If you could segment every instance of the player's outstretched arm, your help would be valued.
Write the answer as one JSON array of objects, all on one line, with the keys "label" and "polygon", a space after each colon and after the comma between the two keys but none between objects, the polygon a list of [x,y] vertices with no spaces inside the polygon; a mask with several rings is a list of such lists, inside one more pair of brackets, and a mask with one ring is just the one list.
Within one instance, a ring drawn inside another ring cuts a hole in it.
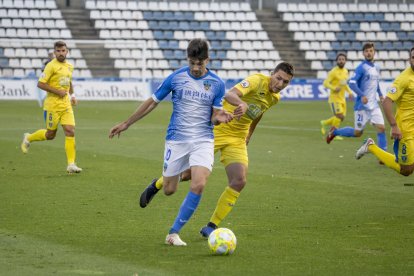
[{"label": "player's outstretched arm", "polygon": [[232,87],[234,88],[231,89],[227,92],[226,93],[224,97],[227,102],[234,106],[236,106],[236,108],[233,113],[234,117],[235,117],[239,120],[241,116],[245,114],[248,108],[248,107],[247,103],[242,100],[241,98],[243,94],[236,88]]},{"label": "player's outstretched arm", "polygon": [[155,102],[152,98],[149,98],[141,104],[138,108],[127,120],[123,122],[118,124],[111,129],[109,134],[109,138],[113,138],[116,135],[120,136],[120,133],[128,129],[130,125],[134,124],[137,121],[144,117],[154,109],[158,104],[159,103]]}]

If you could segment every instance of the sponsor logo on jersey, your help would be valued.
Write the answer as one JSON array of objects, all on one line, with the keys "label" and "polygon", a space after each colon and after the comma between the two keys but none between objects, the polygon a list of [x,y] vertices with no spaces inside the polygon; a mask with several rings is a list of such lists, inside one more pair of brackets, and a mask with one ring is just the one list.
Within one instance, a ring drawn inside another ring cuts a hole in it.
[{"label": "sponsor logo on jersey", "polygon": [[249,83],[247,80],[243,80],[240,84],[243,88],[245,88],[249,87],[250,84]]}]

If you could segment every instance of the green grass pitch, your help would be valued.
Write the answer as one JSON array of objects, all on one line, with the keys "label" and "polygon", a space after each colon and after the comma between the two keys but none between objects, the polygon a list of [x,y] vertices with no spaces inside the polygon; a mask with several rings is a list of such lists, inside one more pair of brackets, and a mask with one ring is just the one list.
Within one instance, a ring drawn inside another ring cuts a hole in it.
[{"label": "green grass pitch", "polygon": [[[63,133],[60,128],[55,141],[33,143],[27,156],[22,154],[19,146],[24,132],[30,132],[43,127],[43,112],[35,102],[0,101],[0,275],[352,275],[408,275],[414,272],[414,194],[413,177],[404,177],[379,164],[371,154],[357,161],[354,157],[355,150],[361,145],[363,138],[347,139],[326,144],[319,131],[319,120],[331,116],[326,102],[282,102],[265,114],[254,135],[249,146],[250,165],[247,185],[233,210],[221,226],[232,229],[238,238],[238,247],[232,256],[211,256],[206,242],[197,231],[207,223],[226,182],[224,169],[217,159],[198,210],[181,232],[181,238],[189,244],[186,248],[178,248],[164,245],[164,239],[188,190],[188,183],[181,183],[178,192],[170,197],[158,194],[146,209],[140,209],[137,198],[152,178],[161,174],[165,131],[169,120],[171,108],[170,103],[163,103],[142,121],[134,125],[118,139],[108,140],[108,132],[112,126],[124,119],[136,109],[137,102],[81,102],[75,110],[76,121],[77,163],[85,170],[79,175],[67,175]],[[353,125],[353,111],[350,105],[344,125]],[[368,126],[364,137],[376,136],[372,127]]]}]

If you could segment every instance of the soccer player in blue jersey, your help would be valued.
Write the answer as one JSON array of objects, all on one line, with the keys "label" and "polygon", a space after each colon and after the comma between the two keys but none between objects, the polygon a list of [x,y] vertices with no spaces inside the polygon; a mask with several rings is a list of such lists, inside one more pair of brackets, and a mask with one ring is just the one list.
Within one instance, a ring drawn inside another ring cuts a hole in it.
[{"label": "soccer player in blue jersey", "polygon": [[[202,193],[212,169],[214,161],[214,145],[213,126],[233,120],[233,115],[224,111],[222,107],[222,101],[225,91],[225,86],[223,81],[206,67],[209,61],[207,41],[202,39],[192,39],[188,45],[187,54],[189,66],[184,67],[174,72],[164,80],[152,97],[142,103],[134,113],[125,121],[113,127],[110,131],[109,137],[112,138],[124,131],[131,125],[141,119],[155,108],[168,94],[172,93],[173,110],[167,132],[165,145],[163,171],[164,187],[164,193],[169,196],[176,191],[181,172],[190,168],[192,179],[189,191],[180,208],[177,216],[165,240],[166,244],[177,246],[186,246],[185,242],[181,240],[178,234],[182,228],[188,221],[196,209],[200,201]],[[238,107],[233,114],[236,116],[240,116],[246,111]]]},{"label": "soccer player in blue jersey", "polygon": [[[394,141],[394,155],[384,151],[376,145],[372,139],[368,138],[360,148],[356,152],[356,159],[359,159],[367,153],[372,153],[382,162],[388,167],[394,170],[401,175],[408,176],[412,174],[414,170],[414,46],[410,51],[410,66],[405,69],[395,80],[391,87],[388,89],[386,97],[383,102],[384,113],[391,127],[391,136]],[[396,110],[395,117],[393,114],[393,106],[395,102]]]},{"label": "soccer player in blue jersey", "polygon": [[363,45],[363,53],[365,60],[359,64],[355,71],[354,76],[350,79],[349,84],[350,87],[357,95],[354,107],[354,128],[350,127],[337,128],[333,127],[330,130],[326,138],[328,145],[336,136],[351,137],[359,137],[361,136],[366,125],[369,122],[376,127],[377,133],[377,138],[378,146],[385,151],[387,148],[387,142],[385,132],[384,119],[379,105],[376,98],[378,93],[380,100],[384,100],[379,85],[380,75],[378,65],[374,63],[375,49],[373,43],[369,42]]}]

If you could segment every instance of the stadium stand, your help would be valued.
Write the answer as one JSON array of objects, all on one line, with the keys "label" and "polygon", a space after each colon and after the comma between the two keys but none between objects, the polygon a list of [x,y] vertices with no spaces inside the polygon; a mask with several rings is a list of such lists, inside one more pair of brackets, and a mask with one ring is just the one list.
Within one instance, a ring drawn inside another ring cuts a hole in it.
[{"label": "stadium stand", "polygon": [[337,53],[342,52],[346,53],[348,57],[347,67],[352,71],[363,58],[361,52],[362,44],[367,41],[374,41],[377,51],[376,61],[382,69],[381,74],[384,79],[394,78],[407,65],[408,51],[414,44],[414,32],[413,15],[414,4],[397,4],[389,3],[374,4],[360,3],[356,4],[326,3],[278,3],[277,10],[283,14],[283,19],[288,25],[289,30],[294,32],[294,38],[299,44],[300,49],[306,52],[306,57],[311,63],[311,68],[318,71],[318,78],[325,78],[332,65]]},{"label": "stadium stand", "polygon": [[76,69],[74,72],[74,77],[90,77],[91,75],[87,67],[86,61],[82,58],[81,52],[77,49],[75,44],[70,42],[72,37],[71,33],[62,17],[60,10],[58,9],[55,1],[47,0],[38,0],[34,1],[26,0],[4,0],[0,2],[0,56],[0,76],[9,77],[39,76],[44,62],[47,58],[49,51],[52,51],[54,40],[62,39],[68,41],[68,45],[71,49],[69,59],[69,61],[75,65]]},{"label": "stadium stand", "polygon": [[210,68],[215,69],[222,78],[237,78],[241,75],[246,75],[252,72],[262,71],[267,73],[281,57],[262,28],[249,4],[236,2],[231,3],[203,2],[163,2],[99,1],[88,0],[85,7],[90,10],[90,15],[101,39],[108,40],[110,46],[110,57],[115,60],[115,67],[120,69],[120,77],[132,77],[138,74],[143,65],[141,57],[144,49],[131,48],[111,40],[118,39],[145,43],[145,52],[148,77],[162,78],[186,63],[186,55],[185,51],[188,41],[195,37],[207,38],[211,45],[211,61]]},{"label": "stadium stand", "polygon": [[[63,7],[60,0],[0,0],[0,76],[13,77],[38,76],[41,68],[53,41],[59,39],[67,41],[71,49],[69,58],[75,66],[75,77],[141,77],[143,72],[146,78],[162,78],[186,63],[185,56],[186,42],[195,37],[207,38],[211,44],[211,68],[224,78],[235,78],[255,72],[269,72],[281,58],[291,62],[298,68],[303,65],[304,70],[298,70],[298,76],[324,78],[333,65],[337,52],[345,52],[348,56],[347,67],[352,70],[362,60],[361,49],[363,42],[370,40],[376,43],[377,61],[382,68],[382,78],[394,78],[398,72],[405,67],[409,49],[414,43],[414,4],[400,3],[308,3],[278,2],[273,11],[266,11],[271,15],[265,20],[275,20],[279,18],[281,22],[264,22],[259,11],[255,12],[248,2],[198,1],[189,2],[147,1],[71,0],[82,5],[77,8]],[[82,45],[78,40],[97,39],[101,47]],[[282,33],[275,34],[274,29],[283,29]]]}]

